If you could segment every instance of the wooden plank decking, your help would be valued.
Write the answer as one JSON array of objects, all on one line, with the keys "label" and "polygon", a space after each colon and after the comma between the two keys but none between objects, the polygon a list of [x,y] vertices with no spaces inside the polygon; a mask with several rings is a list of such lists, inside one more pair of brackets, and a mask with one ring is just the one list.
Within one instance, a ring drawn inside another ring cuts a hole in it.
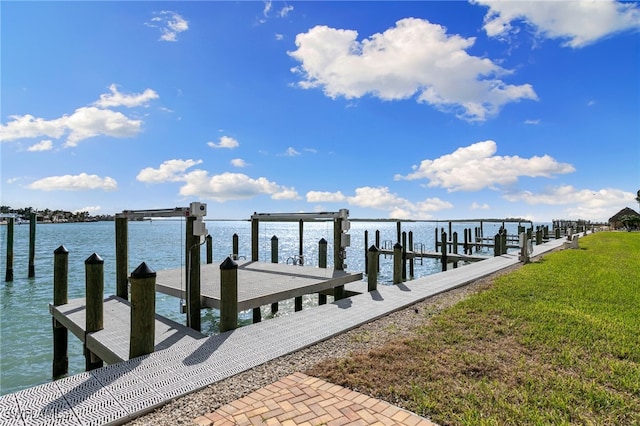
[{"label": "wooden plank decking", "polygon": [[[82,298],[70,300],[67,304],[57,306],[49,305],[50,312],[55,319],[69,330],[95,354],[108,364],[129,360],[130,323],[131,319],[131,303],[117,296],[111,296],[104,299],[104,329],[93,333],[85,333],[86,300]],[[155,323],[155,350],[157,351],[169,348],[174,345],[189,343],[208,336],[162,316],[156,314]]]},{"label": "wooden plank decking", "polygon": [[[362,280],[363,273],[353,273],[327,268],[322,268],[240,260],[238,264],[238,311],[247,310],[292,298],[319,292],[357,281]],[[220,270],[219,265],[213,264],[201,265],[200,281],[201,289],[201,306],[206,307],[220,309]],[[157,291],[176,297],[185,298],[184,270],[180,269],[157,271],[156,286]]]}]

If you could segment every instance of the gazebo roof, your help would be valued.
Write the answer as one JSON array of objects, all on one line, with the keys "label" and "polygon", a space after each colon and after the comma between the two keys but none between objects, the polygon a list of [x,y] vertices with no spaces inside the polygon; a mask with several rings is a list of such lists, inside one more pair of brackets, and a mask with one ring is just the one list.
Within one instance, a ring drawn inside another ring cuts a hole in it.
[{"label": "gazebo roof", "polygon": [[609,222],[617,222],[621,221],[624,216],[636,216],[640,217],[640,214],[638,213],[634,210],[628,207],[627,207],[621,210],[620,210],[620,211],[610,218],[609,217]]}]

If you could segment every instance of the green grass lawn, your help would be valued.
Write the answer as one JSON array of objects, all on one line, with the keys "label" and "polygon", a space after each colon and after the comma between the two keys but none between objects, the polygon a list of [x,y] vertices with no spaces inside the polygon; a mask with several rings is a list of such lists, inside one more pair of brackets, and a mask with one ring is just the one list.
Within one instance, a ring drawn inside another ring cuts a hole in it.
[{"label": "green grass lawn", "polygon": [[580,239],[580,249],[554,252],[497,279],[490,289],[474,295],[425,322],[411,338],[393,341],[374,351],[324,363],[315,367],[310,373],[402,406],[443,425],[497,425],[550,424],[640,425],[640,233],[601,232]]}]

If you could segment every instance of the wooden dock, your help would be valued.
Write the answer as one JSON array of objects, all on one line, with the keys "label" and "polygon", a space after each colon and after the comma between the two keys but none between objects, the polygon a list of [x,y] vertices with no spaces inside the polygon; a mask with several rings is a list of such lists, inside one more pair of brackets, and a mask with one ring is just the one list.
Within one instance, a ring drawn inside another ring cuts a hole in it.
[{"label": "wooden dock", "polygon": [[[56,306],[50,305],[49,310],[54,319],[74,334],[93,353],[108,364],[112,364],[124,361],[129,359],[129,350],[131,318],[131,303],[117,296],[111,296],[104,299],[104,329],[89,334],[85,330],[86,299],[82,298],[69,300],[67,304]],[[155,319],[155,351],[166,349],[174,345],[191,343],[208,336],[160,315],[156,314]]]},{"label": "wooden dock", "polygon": [[[480,255],[471,255],[461,254],[447,253],[446,255],[449,262],[456,262],[460,261],[475,262],[489,259],[494,256]],[[434,251],[407,251],[406,253],[407,259],[427,258],[440,259],[442,258],[442,253]],[[382,255],[393,255],[395,251],[387,249],[379,249],[379,253]]]},{"label": "wooden dock", "polygon": [[[326,291],[353,282],[362,280],[364,273],[351,273],[335,269],[250,261],[238,260],[238,311],[243,311],[301,296]],[[220,267],[216,264],[204,264],[200,268],[201,306],[211,308],[220,309]],[[181,298],[186,298],[183,269],[157,271],[156,290],[162,293]]]}]

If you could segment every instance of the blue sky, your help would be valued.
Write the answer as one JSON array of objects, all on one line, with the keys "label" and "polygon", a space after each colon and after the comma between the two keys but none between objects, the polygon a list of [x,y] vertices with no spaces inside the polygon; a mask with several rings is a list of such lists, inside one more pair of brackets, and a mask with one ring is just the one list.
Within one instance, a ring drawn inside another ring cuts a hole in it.
[{"label": "blue sky", "polygon": [[605,1],[498,2],[482,1],[371,2],[1,2],[1,203],[15,208],[30,207],[112,214],[124,210],[185,206],[194,200],[208,203],[208,219],[246,219],[254,212],[300,212],[349,210],[352,218],[446,219],[522,217],[536,221],[556,219],[605,220],[626,206],[639,209],[635,197],[640,185],[640,5]]}]

